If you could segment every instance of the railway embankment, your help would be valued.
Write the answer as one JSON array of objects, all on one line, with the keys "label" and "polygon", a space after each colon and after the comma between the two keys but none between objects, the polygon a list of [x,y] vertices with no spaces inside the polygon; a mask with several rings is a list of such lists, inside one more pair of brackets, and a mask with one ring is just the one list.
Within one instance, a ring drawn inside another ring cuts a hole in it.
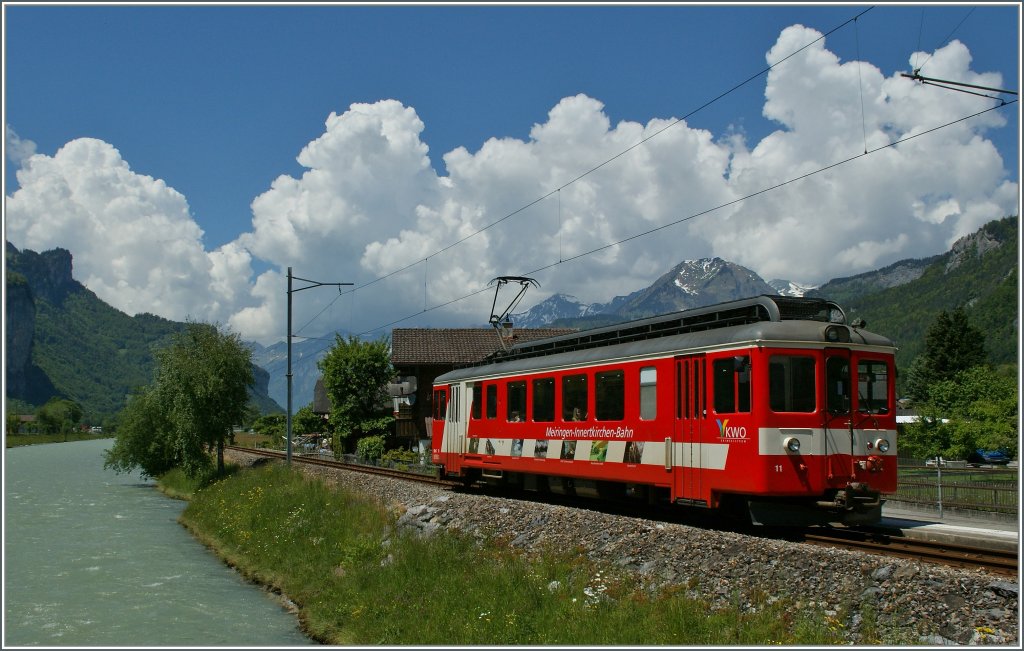
[{"label": "railway embankment", "polygon": [[[525,554],[543,555],[550,549],[573,550],[594,569],[607,568],[630,573],[653,593],[663,589],[676,590],[715,609],[737,608],[741,613],[756,613],[783,599],[798,609],[823,613],[822,624],[837,632],[848,644],[1019,645],[1019,582],[976,570],[960,570],[912,560],[895,559],[704,528],[616,515],[585,509],[446,490],[400,480],[321,467],[298,466],[311,475],[376,498],[403,511],[398,524],[429,536],[442,531],[461,532],[482,541],[497,541]],[[250,454],[231,452],[235,460],[244,465],[256,458]]]}]

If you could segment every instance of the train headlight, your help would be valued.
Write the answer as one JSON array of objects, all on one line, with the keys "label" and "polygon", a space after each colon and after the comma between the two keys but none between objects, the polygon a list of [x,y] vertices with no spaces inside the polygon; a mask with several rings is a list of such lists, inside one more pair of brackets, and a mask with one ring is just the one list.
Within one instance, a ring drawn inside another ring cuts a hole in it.
[{"label": "train headlight", "polygon": [[879,452],[884,453],[888,452],[890,446],[889,442],[885,439],[878,439],[875,443],[875,447]]},{"label": "train headlight", "polygon": [[849,329],[845,326],[839,325],[829,325],[824,328],[823,333],[823,337],[826,342],[835,343],[848,343],[851,341]]},{"label": "train headlight", "polygon": [[784,446],[788,452],[794,453],[798,453],[800,449],[800,441],[795,437],[789,437],[784,440]]}]

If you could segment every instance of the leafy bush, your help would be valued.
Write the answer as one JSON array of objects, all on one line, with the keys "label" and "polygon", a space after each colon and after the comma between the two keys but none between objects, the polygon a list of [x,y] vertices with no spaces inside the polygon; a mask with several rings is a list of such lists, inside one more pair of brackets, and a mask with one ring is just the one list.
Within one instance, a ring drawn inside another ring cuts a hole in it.
[{"label": "leafy bush", "polygon": [[402,448],[398,448],[387,451],[381,459],[383,465],[389,465],[398,470],[403,471],[408,470],[410,465],[418,465],[420,462],[420,456],[418,452],[413,451]]},{"label": "leafy bush", "polygon": [[382,461],[398,463],[415,464],[419,462],[420,458],[419,453],[414,451],[402,448],[390,450],[383,454]]},{"label": "leafy bush", "polygon": [[383,436],[366,436],[359,440],[356,447],[356,451],[359,458],[365,461],[380,459],[383,455],[385,446],[385,442]]}]

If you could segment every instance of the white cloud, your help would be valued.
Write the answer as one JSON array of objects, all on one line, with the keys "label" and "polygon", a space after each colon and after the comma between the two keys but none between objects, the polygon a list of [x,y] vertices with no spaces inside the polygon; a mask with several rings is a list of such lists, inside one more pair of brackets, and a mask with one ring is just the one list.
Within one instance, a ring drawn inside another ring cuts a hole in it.
[{"label": "white cloud", "polygon": [[[1017,184],[1004,184],[1003,160],[983,133],[1006,122],[1000,112],[993,112],[907,141],[745,202],[727,228],[706,230],[716,254],[748,266],[766,278],[779,277],[816,282],[858,273],[905,258],[922,257],[943,251],[947,243],[993,219],[1017,213]],[[764,115],[780,122],[783,127],[734,159],[730,185],[738,195],[746,195],[942,125],[992,106],[992,101],[916,83],[895,73],[887,78],[870,63],[842,62],[820,41],[769,72]],[[969,51],[957,41],[935,52],[928,64],[931,75],[982,85],[1000,85],[999,75],[972,73]],[[794,26],[783,31],[767,58],[770,64],[821,35],[815,30]],[[863,92],[865,110],[862,114],[859,93]]]},{"label": "white cloud", "polygon": [[[114,148],[97,140],[74,140],[52,157],[37,154],[25,160],[18,178],[22,188],[8,200],[8,237],[18,246],[38,249],[71,247],[78,277],[105,300],[129,312],[148,310],[178,319],[186,314],[226,322],[245,337],[269,343],[284,335],[286,268],[302,279],[368,285],[349,295],[321,287],[293,294],[294,331],[315,337],[334,327],[360,332],[428,310],[421,320],[403,321],[402,325],[483,324],[489,315],[493,293],[457,301],[499,275],[534,275],[544,286],[531,292],[523,308],[555,291],[598,302],[641,288],[681,260],[717,256],[743,264],[764,277],[815,283],[942,251],[960,235],[1017,210],[1018,184],[1006,181],[1001,158],[984,134],[1006,122],[997,111],[905,142],[734,204],[730,202],[981,110],[986,100],[918,84],[865,63],[841,60],[821,41],[773,69],[766,78],[764,113],[779,129],[749,146],[735,133],[713,134],[667,117],[612,124],[600,100],[582,95],[561,99],[525,140],[491,138],[475,153],[461,147],[444,154],[446,176],[431,167],[416,110],[393,100],[355,105],[326,119],[323,134],[305,146],[296,159],[307,170],[298,178],[282,176],[252,202],[252,229],[218,251],[204,252],[202,234],[183,197],[160,181],[132,172]],[[932,54],[928,73],[984,85],[1001,86],[999,75],[971,72],[969,50],[956,41]],[[772,64],[821,34],[795,25],[783,31],[766,58]],[[257,260],[271,268],[255,278],[251,270]],[[633,236],[686,219],[643,238]]]},{"label": "white cloud", "polygon": [[18,247],[41,251],[63,246],[73,253],[75,278],[113,306],[129,314],[149,312],[180,320],[190,317],[224,321],[239,306],[238,281],[226,278],[239,276],[244,286],[246,261],[231,246],[208,254],[202,246],[202,231],[190,215],[186,198],[160,180],[133,172],[114,147],[97,139],[83,138],[69,142],[51,157],[37,153],[25,161],[16,176],[21,187],[6,200],[6,236]]},{"label": "white cloud", "polygon": [[23,140],[17,134],[9,125],[5,125],[5,147],[6,157],[11,161],[19,165],[24,164],[30,157],[36,153],[36,143],[30,140]]}]

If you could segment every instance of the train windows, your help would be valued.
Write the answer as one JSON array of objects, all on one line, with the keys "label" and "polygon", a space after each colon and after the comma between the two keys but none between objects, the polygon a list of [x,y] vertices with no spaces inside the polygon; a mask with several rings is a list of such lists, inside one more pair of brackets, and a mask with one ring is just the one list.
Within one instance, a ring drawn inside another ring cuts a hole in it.
[{"label": "train windows", "polygon": [[779,412],[813,412],[816,408],[816,362],[813,357],[805,356],[773,355],[769,362],[769,404],[772,411]]},{"label": "train windows", "polygon": [[508,422],[521,422],[525,420],[526,414],[526,381],[518,381],[507,383],[507,418]]},{"label": "train windows", "polygon": [[471,387],[472,393],[471,418],[477,420],[481,418],[482,409],[481,404],[483,400],[483,389],[481,386]]},{"label": "train windows", "polygon": [[564,421],[582,421],[587,419],[588,399],[588,393],[587,376],[582,374],[565,376],[562,379],[562,417]]},{"label": "train windows", "polygon": [[597,420],[607,421],[614,420],[622,420],[624,416],[624,373],[621,369],[613,371],[595,373],[595,416]]},{"label": "train windows", "polygon": [[640,418],[643,420],[652,420],[656,418],[657,410],[657,402],[656,367],[644,367],[640,369]]},{"label": "train windows", "polygon": [[438,389],[434,391],[433,417],[435,421],[442,421],[446,418],[447,406],[446,391],[443,389]]},{"label": "train windows", "polygon": [[848,413],[850,409],[850,361],[844,357],[828,357],[826,364],[826,397],[828,413],[835,415]]},{"label": "train windows", "polygon": [[535,422],[551,422],[554,420],[555,406],[555,386],[554,377],[536,379],[532,381],[533,394],[532,407],[532,420]]},{"label": "train windows", "polygon": [[717,413],[728,413],[749,412],[751,388],[750,383],[750,356],[736,356],[715,360],[712,364],[714,396],[714,408]]},{"label": "train windows", "polygon": [[883,361],[861,360],[858,365],[858,411],[862,413],[881,414],[889,413],[888,399],[888,365]]},{"label": "train windows", "polygon": [[487,419],[497,419],[497,384],[487,384],[485,389],[486,401],[486,408],[485,410]]}]

